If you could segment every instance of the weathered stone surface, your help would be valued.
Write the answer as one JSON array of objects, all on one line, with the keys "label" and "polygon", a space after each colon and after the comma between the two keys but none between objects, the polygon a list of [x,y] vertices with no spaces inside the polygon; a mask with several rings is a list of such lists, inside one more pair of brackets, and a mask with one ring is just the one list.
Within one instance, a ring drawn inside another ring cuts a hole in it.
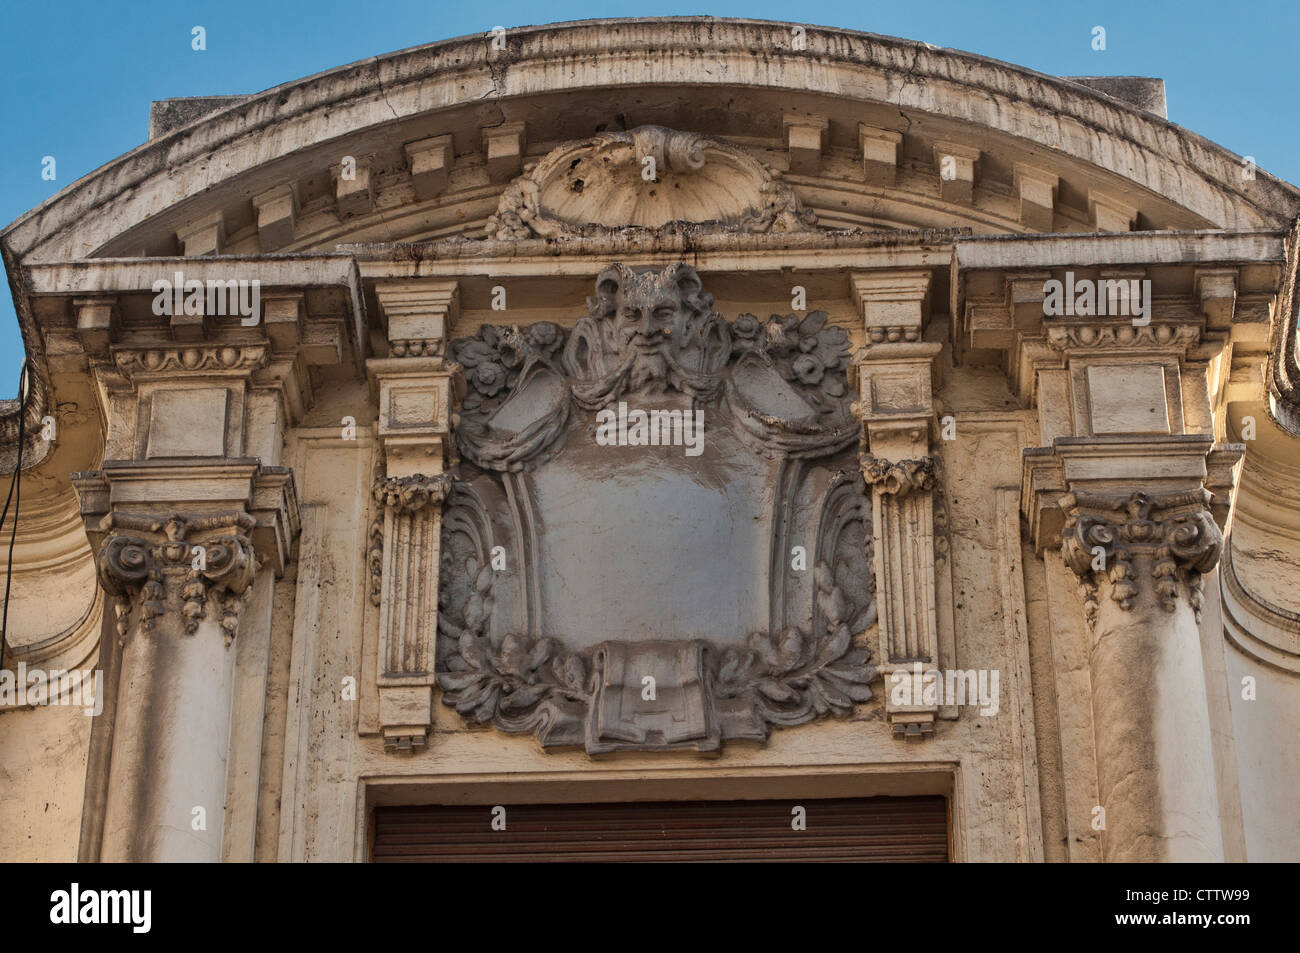
[{"label": "weathered stone surface", "polygon": [[[34,372],[26,406],[0,404],[0,459],[16,463],[22,421],[23,490],[5,665],[103,671],[103,715],[1,700],[0,751],[12,780],[0,801],[0,851],[19,859],[365,860],[368,806],[378,803],[644,799],[648,784],[663,798],[941,794],[950,799],[955,860],[1293,860],[1300,831],[1288,793],[1300,786],[1300,752],[1278,729],[1300,713],[1300,467],[1295,315],[1300,191],[1262,173],[1244,190],[1239,158],[1163,121],[1163,86],[1140,78],[1054,79],[967,54],[848,31],[806,28],[807,49],[791,49],[789,25],[682,17],[511,29],[504,50],[476,37],[416,47],[248,97],[157,103],[152,141],[73,185],[0,233]],[[155,309],[156,282],[258,282],[256,313]],[[1046,308],[1047,283],[1104,289],[1079,311]],[[1109,281],[1140,289],[1141,314],[1095,312]],[[936,694],[969,676],[990,698]],[[189,834],[193,808],[207,810],[206,832]]]}]

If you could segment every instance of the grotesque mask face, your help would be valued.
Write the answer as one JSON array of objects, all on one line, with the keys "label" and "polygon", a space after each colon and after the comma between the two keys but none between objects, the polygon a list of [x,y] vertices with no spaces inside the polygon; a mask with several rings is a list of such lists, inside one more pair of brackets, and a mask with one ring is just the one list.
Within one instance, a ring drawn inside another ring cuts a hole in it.
[{"label": "grotesque mask face", "polygon": [[680,263],[661,270],[635,272],[621,264],[606,269],[597,279],[593,315],[605,325],[612,354],[620,365],[630,361],[629,385],[634,389],[646,384],[668,382],[673,369],[694,363],[685,352],[700,346],[698,330],[711,316],[711,296],[701,295],[701,282],[694,269]]},{"label": "grotesque mask face", "polygon": [[[656,351],[668,343],[675,331],[680,333],[683,315],[680,300],[667,294],[661,280],[639,281],[617,294],[617,310],[613,318],[615,337],[622,346],[631,346],[646,352]],[[641,277],[655,279],[661,276],[648,274]]]}]

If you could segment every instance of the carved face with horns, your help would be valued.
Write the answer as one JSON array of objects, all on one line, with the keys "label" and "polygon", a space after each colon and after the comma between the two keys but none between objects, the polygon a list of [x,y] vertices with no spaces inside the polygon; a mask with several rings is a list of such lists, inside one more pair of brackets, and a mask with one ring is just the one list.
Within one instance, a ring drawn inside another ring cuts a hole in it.
[{"label": "carved face with horns", "polygon": [[588,299],[591,315],[601,327],[604,347],[593,363],[600,365],[595,376],[625,367],[630,360],[630,386],[634,389],[647,382],[672,381],[672,372],[677,369],[690,375],[713,372],[725,359],[727,346],[725,326],[712,311],[713,297],[703,292],[701,280],[695,269],[681,262],[659,270],[634,271],[619,262],[601,272],[595,284],[596,298]]}]

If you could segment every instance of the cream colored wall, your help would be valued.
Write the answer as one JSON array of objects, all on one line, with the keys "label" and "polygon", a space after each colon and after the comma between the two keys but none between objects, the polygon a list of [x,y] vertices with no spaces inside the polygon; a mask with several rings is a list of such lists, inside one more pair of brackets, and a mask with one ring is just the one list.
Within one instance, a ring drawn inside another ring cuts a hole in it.
[{"label": "cream colored wall", "polygon": [[[104,602],[97,595],[95,568],[71,492],[49,492],[50,481],[30,472],[23,479],[19,534],[15,551],[4,666],[8,673],[38,669],[45,673],[95,671]],[[0,707],[0,861],[76,861],[92,718],[78,705],[20,705],[13,698]],[[74,447],[57,447],[52,467],[66,462]],[[0,548],[0,571],[8,552]]]},{"label": "cream colored wall", "polygon": [[92,720],[80,707],[55,706],[4,711],[0,716],[0,862],[56,861],[69,862],[77,860],[87,753]]},{"label": "cream colored wall", "polygon": [[[1297,727],[1300,723],[1300,679],[1258,662],[1229,645],[1224,650],[1232,710],[1232,729],[1235,737],[1247,860],[1254,862],[1296,862],[1300,857],[1300,812],[1297,808],[1297,794],[1300,790],[1300,759],[1295,752]],[[1255,680],[1257,696],[1254,700],[1242,699],[1242,679],[1248,676]]]}]

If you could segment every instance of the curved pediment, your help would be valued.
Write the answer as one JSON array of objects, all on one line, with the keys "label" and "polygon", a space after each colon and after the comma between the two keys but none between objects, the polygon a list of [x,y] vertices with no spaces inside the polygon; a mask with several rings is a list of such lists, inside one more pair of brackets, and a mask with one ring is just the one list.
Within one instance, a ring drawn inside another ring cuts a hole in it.
[{"label": "curved pediment", "polygon": [[811,230],[816,224],[816,215],[804,207],[795,193],[776,171],[730,143],[708,136],[650,125],[619,133],[608,133],[555,148],[508,187],[486,229],[489,237],[500,239],[547,238],[590,235],[625,227],[656,229],[675,223],[709,223],[722,228],[755,233]]},{"label": "curved pediment", "polygon": [[[1293,220],[1300,194],[1262,171],[1242,190],[1241,159],[1165,121],[1088,87],[956,51],[885,37],[818,28],[807,31],[807,50],[791,51],[788,26],[753,21],[643,19],[511,29],[508,50],[496,51],[476,36],[415,47],[226,102],[185,126],[172,129],[85,177],[4,230],[4,245],[22,261],[323,250],[348,242],[426,241],[480,235],[538,144],[578,143],[624,119],[697,132],[773,160],[825,227],[908,228],[970,227],[979,233],[1110,230],[1127,216],[1154,229],[1278,227]],[[744,172],[742,192],[725,200],[655,196],[597,213],[599,222],[723,221],[768,209],[772,193],[754,205],[754,175]],[[561,230],[579,218],[562,173],[536,198]],[[735,159],[723,146],[679,182],[705,182]],[[807,102],[806,110],[787,118],[792,88]],[[945,155],[959,164],[955,180],[940,177]],[[636,152],[615,133],[605,150]],[[1028,196],[1031,226],[1021,222],[1020,195]],[[813,112],[826,122],[819,151]],[[974,195],[967,196],[968,162],[974,162]],[[1056,217],[1046,218],[1055,181]]]}]

